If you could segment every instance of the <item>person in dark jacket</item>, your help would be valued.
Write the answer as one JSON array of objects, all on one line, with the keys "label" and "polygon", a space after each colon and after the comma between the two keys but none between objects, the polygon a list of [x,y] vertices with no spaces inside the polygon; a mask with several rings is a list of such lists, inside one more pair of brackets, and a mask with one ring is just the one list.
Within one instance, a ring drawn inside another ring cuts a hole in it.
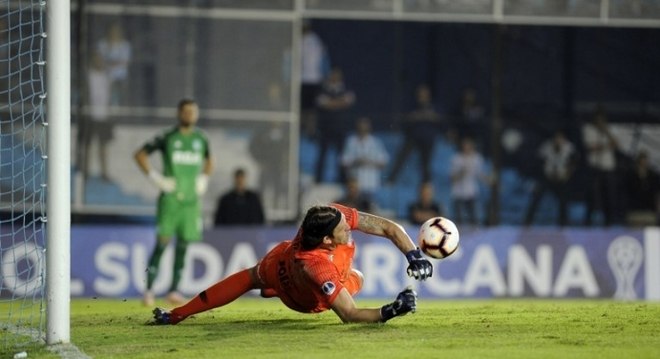
[{"label": "person in dark jacket", "polygon": [[264,224],[265,220],[264,212],[261,200],[258,193],[247,188],[247,174],[243,168],[238,168],[234,174],[234,187],[219,198],[215,213],[214,226],[235,225],[259,225]]}]

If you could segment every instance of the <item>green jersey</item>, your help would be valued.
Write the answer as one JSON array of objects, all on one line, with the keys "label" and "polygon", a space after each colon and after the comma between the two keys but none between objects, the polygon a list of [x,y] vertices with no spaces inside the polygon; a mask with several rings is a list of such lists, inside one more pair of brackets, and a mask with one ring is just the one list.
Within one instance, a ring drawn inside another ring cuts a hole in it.
[{"label": "green jersey", "polygon": [[164,196],[173,196],[180,202],[192,202],[197,201],[198,197],[196,193],[196,180],[198,176],[202,172],[205,161],[210,155],[208,140],[201,130],[195,129],[190,133],[186,134],[180,133],[178,126],[158,136],[143,146],[143,150],[150,154],[156,151],[160,151],[162,155],[163,175],[167,177],[173,177],[176,182],[176,190]]}]

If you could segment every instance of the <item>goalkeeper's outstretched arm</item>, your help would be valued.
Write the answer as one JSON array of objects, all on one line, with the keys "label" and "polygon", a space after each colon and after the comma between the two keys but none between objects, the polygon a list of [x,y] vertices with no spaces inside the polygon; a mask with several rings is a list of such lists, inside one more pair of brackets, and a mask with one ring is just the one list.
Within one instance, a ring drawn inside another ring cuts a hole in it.
[{"label": "goalkeeper's outstretched arm", "polygon": [[332,309],[340,318],[345,323],[369,323],[384,322],[397,316],[405,315],[410,312],[415,312],[416,309],[417,293],[409,287],[399,293],[395,301],[380,308],[358,308],[348,290],[343,288],[337,296],[332,304]]},{"label": "goalkeeper's outstretched arm", "polygon": [[365,233],[387,238],[403,253],[406,253],[417,248],[414,243],[402,226],[389,219],[385,218],[369,213],[363,212],[359,212],[358,226],[358,230]]},{"label": "goalkeeper's outstretched arm", "polygon": [[407,270],[409,276],[422,281],[432,276],[433,272],[433,264],[425,258],[401,225],[398,224],[391,220],[365,212],[359,212],[358,229],[362,232],[387,238],[405,255],[409,263]]}]

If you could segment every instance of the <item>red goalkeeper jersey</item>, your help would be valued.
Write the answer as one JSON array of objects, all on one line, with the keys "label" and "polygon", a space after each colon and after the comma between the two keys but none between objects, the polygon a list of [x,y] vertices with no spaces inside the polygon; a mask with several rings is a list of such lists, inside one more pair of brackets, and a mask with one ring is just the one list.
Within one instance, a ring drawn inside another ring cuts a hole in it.
[{"label": "red goalkeeper jersey", "polygon": [[[290,308],[299,312],[312,313],[328,310],[336,297],[345,286],[350,274],[355,250],[355,245],[352,240],[344,245],[337,245],[334,250],[322,249],[320,248],[306,251],[300,249],[301,233],[300,229],[295,238],[291,241],[282,242],[270,251],[259,263],[259,277],[266,287],[274,289],[283,303]],[[332,205],[343,213],[351,229],[357,229],[358,213],[356,209],[334,204]]]}]

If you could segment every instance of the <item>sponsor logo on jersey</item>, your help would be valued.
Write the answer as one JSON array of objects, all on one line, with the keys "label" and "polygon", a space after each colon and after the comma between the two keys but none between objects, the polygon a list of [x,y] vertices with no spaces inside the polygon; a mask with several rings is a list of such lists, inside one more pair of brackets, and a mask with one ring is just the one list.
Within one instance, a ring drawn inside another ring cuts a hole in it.
[{"label": "sponsor logo on jersey", "polygon": [[328,281],[324,283],[323,284],[321,288],[324,293],[329,296],[333,294],[336,288],[335,284],[333,282],[329,281]]},{"label": "sponsor logo on jersey", "polygon": [[174,151],[172,155],[172,160],[174,164],[194,165],[202,163],[202,158],[201,154],[197,152],[185,151]]}]

